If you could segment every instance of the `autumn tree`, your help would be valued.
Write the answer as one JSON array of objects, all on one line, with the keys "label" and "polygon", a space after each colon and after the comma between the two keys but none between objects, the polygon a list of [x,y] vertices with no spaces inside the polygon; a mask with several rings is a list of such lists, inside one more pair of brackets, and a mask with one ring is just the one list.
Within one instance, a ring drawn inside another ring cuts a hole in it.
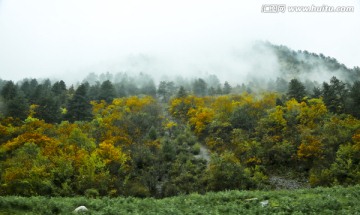
[{"label": "autumn tree", "polygon": [[23,146],[17,149],[12,157],[8,159],[4,166],[5,171],[3,173],[1,179],[2,184],[2,188],[6,192],[3,194],[12,194],[29,196],[36,195],[52,195],[52,175],[50,169],[51,168],[50,161],[44,156],[41,153],[40,147],[33,143],[25,143]]}]

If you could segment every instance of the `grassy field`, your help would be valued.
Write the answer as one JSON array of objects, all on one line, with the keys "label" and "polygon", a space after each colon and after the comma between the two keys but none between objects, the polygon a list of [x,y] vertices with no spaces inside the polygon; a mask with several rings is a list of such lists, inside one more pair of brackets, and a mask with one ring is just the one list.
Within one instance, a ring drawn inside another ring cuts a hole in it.
[{"label": "grassy field", "polygon": [[71,214],[76,207],[83,205],[87,207],[89,211],[83,214],[360,214],[360,185],[345,188],[341,187],[294,190],[264,191],[230,191],[214,193],[208,193],[205,195],[194,194],[162,199],[157,199],[149,198],[145,199],[133,198],[108,198],[88,199],[84,197],[65,198],[57,197],[18,197],[12,196],[0,197],[0,214]]}]

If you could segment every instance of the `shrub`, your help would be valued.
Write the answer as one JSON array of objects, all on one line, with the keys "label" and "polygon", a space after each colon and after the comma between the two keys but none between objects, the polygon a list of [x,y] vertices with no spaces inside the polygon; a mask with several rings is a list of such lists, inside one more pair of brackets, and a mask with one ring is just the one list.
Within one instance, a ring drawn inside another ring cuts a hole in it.
[{"label": "shrub", "polygon": [[91,188],[92,189],[87,189],[84,193],[84,195],[88,198],[97,198],[99,195],[99,193],[97,189]]}]

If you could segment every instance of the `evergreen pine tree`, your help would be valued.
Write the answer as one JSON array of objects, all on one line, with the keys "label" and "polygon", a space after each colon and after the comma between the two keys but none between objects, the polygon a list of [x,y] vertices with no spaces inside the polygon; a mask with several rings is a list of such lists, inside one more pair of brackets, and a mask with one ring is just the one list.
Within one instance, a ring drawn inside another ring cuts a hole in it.
[{"label": "evergreen pine tree", "polygon": [[231,85],[226,81],[224,84],[223,90],[223,94],[230,94],[230,93],[232,89]]},{"label": "evergreen pine tree", "polygon": [[99,94],[99,100],[104,100],[108,103],[111,103],[112,101],[116,96],[115,88],[111,82],[112,81],[106,80],[101,84]]},{"label": "evergreen pine tree", "polygon": [[350,111],[353,115],[359,118],[360,118],[360,81],[356,81],[351,88],[350,94],[351,102],[352,100]]},{"label": "evergreen pine tree", "polygon": [[76,90],[74,94],[67,107],[67,113],[65,117],[68,120],[72,122],[77,121],[83,121],[90,120],[92,116],[92,107],[89,100],[87,95],[88,85],[87,83],[82,83]]},{"label": "evergreen pine tree", "polygon": [[344,83],[335,77],[332,77],[329,84],[325,82],[323,84],[322,94],[324,102],[329,110],[334,113],[344,113],[347,107],[348,91],[346,87],[345,83]]},{"label": "evergreen pine tree", "polygon": [[193,93],[198,96],[206,96],[207,94],[207,85],[205,81],[203,79],[199,78],[200,79],[195,80],[193,84]]},{"label": "evergreen pine tree", "polygon": [[296,79],[292,79],[289,84],[288,89],[287,95],[289,99],[293,98],[297,100],[298,102],[302,101],[302,100],[306,95],[305,87],[301,82]]},{"label": "evergreen pine tree", "polygon": [[176,97],[179,98],[183,98],[187,96],[187,93],[184,87],[182,86],[180,86],[179,90]]}]

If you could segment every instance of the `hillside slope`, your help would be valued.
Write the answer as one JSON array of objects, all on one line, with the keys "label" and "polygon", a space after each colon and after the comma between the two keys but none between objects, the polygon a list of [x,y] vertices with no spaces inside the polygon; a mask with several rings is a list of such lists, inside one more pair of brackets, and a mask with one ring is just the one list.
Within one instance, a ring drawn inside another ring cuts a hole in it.
[{"label": "hillside slope", "polygon": [[312,53],[306,50],[300,50],[296,51],[291,49],[286,46],[280,45],[276,45],[269,43],[263,43],[264,46],[269,48],[276,56],[278,60],[280,68],[280,76],[286,79],[298,78],[303,80],[318,81],[322,81],[330,79],[333,76],[335,76],[346,82],[350,82],[351,83],[355,81],[360,80],[360,67],[349,68],[345,65],[333,57],[327,56],[321,53],[320,54]]}]

